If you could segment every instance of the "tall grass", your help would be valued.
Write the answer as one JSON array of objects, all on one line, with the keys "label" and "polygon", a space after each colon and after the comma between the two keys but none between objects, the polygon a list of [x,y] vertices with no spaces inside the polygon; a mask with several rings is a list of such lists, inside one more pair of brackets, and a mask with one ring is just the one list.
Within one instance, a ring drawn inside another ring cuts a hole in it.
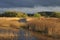
[{"label": "tall grass", "polygon": [[0,40],[15,40],[13,39],[17,40],[17,35],[12,33],[3,33],[1,34],[0,32]]},{"label": "tall grass", "polygon": [[18,32],[20,27],[20,23],[17,21],[6,20],[2,20],[1,18],[0,23],[0,40],[17,40],[18,36]]},{"label": "tall grass", "polygon": [[60,31],[59,33],[60,27],[60,20],[59,22],[60,19],[58,18],[39,18],[41,19],[36,18],[34,19],[30,20],[32,21],[27,22],[27,26],[28,24],[27,28],[28,26],[29,30],[30,30],[34,31],[32,30],[39,31],[46,34],[46,35],[57,36],[55,35],[60,35]]}]

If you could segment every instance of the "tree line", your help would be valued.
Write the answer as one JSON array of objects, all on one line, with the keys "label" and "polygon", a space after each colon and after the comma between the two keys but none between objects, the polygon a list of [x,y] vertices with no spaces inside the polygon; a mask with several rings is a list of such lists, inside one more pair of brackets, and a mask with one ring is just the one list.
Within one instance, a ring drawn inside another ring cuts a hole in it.
[{"label": "tree line", "polygon": [[[1,12],[0,17],[29,17],[27,13],[19,12],[13,12],[7,11],[2,13]],[[48,17],[55,17],[60,18],[60,12],[36,12],[38,13],[34,13],[33,17],[39,17],[43,16]]]},{"label": "tree line", "polygon": [[13,12],[7,11],[2,13],[1,12],[0,17],[26,17],[28,15],[26,13],[20,12]]}]

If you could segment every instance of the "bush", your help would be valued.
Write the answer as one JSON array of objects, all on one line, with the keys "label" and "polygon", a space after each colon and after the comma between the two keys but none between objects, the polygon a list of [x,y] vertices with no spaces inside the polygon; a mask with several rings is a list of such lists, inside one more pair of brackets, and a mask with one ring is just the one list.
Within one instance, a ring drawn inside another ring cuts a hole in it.
[{"label": "bush", "polygon": [[16,17],[23,17],[23,18],[27,17],[27,14],[25,13],[20,12],[18,13],[17,13]]},{"label": "bush", "polygon": [[34,17],[40,17],[41,15],[37,13],[36,14],[35,12]]},{"label": "bush", "polygon": [[56,17],[60,18],[60,12],[56,12],[54,13]]}]

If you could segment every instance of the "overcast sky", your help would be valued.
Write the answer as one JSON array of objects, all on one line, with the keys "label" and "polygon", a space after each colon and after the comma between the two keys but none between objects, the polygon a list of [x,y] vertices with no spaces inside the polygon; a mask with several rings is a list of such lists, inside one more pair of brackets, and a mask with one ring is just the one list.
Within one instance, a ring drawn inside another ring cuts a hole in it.
[{"label": "overcast sky", "polygon": [[0,7],[34,7],[35,5],[46,6],[60,6],[60,0],[0,0]]},{"label": "overcast sky", "polygon": [[[33,13],[34,12],[43,11],[41,10],[52,11],[60,11],[60,0],[0,0],[0,8],[11,8],[8,10],[12,10],[12,7],[14,11],[15,10],[25,12],[29,12],[27,13],[31,12]],[[0,11],[6,10],[8,9],[0,9]],[[45,8],[44,9],[44,7],[45,7]]]}]

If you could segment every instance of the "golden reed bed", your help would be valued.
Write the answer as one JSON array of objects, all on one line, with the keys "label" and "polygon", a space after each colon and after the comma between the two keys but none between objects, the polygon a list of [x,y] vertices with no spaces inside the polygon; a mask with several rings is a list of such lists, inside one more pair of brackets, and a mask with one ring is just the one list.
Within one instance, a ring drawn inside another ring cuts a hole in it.
[{"label": "golden reed bed", "polygon": [[32,20],[27,22],[27,27],[31,30],[40,31],[44,32],[48,35],[53,36],[57,36],[55,37],[60,36],[60,19],[58,18],[32,18]]},{"label": "golden reed bed", "polygon": [[[17,40],[17,38],[18,34],[17,34],[19,30],[21,24],[16,20],[15,19],[17,18],[12,19],[14,18],[0,18],[0,40],[12,40],[16,39]],[[10,32],[9,33],[9,31],[10,31]],[[15,32],[15,33],[14,34],[14,32]]]}]

